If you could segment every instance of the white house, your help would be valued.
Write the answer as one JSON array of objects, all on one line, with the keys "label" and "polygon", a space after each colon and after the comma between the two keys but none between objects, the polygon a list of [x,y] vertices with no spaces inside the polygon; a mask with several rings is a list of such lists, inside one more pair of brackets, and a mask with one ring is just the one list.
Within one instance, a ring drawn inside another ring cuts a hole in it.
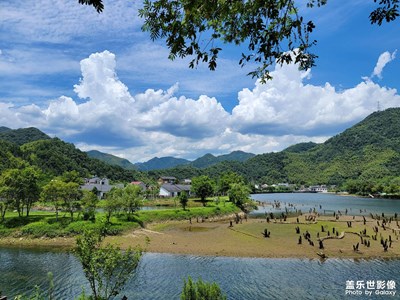
[{"label": "white house", "polygon": [[190,185],[184,185],[176,184],[164,183],[160,188],[159,196],[162,197],[174,197],[179,196],[181,192],[185,191],[189,196],[191,187]]},{"label": "white house", "polygon": [[114,186],[109,184],[109,180],[106,178],[102,178],[94,177],[89,179],[85,177],[85,184],[81,186],[81,189],[91,191],[96,188],[97,192],[97,195],[99,199],[103,199],[106,193],[110,191]]},{"label": "white house", "polygon": [[328,189],[326,185],[318,185],[316,186],[310,186],[310,188],[309,188],[311,192],[326,193],[328,192]]}]

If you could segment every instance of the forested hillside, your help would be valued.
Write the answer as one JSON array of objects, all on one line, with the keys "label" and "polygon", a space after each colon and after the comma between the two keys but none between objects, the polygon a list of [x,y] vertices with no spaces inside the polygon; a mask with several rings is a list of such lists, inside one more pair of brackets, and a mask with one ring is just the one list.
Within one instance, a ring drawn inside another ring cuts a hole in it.
[{"label": "forested hillside", "polygon": [[1,127],[0,130],[0,140],[3,140],[8,141],[14,143],[18,145],[22,145],[26,143],[38,140],[41,140],[50,139],[50,137],[38,129],[34,127],[17,129],[13,130],[6,127]]},{"label": "forested hillside", "polygon": [[243,162],[255,156],[255,154],[243,152],[244,151],[234,151],[228,154],[217,156],[215,156],[209,153],[197,159],[190,163],[191,166],[197,168],[206,168],[219,163],[228,161],[232,161]]},{"label": "forested hillside", "polygon": [[[320,184],[336,185],[351,192],[368,193],[379,191],[394,193],[400,192],[400,108],[392,108],[381,112],[375,112],[359,123],[321,144],[305,143],[294,145],[280,152],[263,154],[248,158],[249,153],[239,152],[232,152],[233,156],[241,155],[245,161],[230,160],[223,157],[221,162],[215,163],[216,159],[222,158],[211,155],[207,155],[198,160],[199,165],[191,163],[173,168],[143,172],[132,170],[126,170],[117,166],[112,166],[96,159],[89,158],[87,154],[75,148],[73,144],[66,143],[56,138],[50,139],[45,133],[40,134],[38,130],[28,129],[21,132],[32,132],[36,134],[29,138],[37,138],[44,135],[45,139],[37,140],[18,146],[24,139],[20,134],[16,135],[12,134],[8,128],[0,127],[0,134],[10,134],[5,138],[0,138],[0,171],[9,168],[14,168],[25,163],[36,166],[52,176],[57,176],[66,171],[76,170],[83,176],[95,175],[109,177],[110,179],[127,181],[136,179],[146,181],[155,180],[160,176],[174,176],[179,179],[190,178],[201,175],[206,175],[216,178],[225,172],[230,171],[240,174],[249,182],[270,184],[284,182],[309,185]],[[10,140],[15,143],[8,142],[2,139]],[[16,141],[10,138],[14,136]]]},{"label": "forested hillside", "polygon": [[305,143],[294,145],[281,152],[258,155],[242,163],[236,162],[223,162],[201,170],[189,167],[158,171],[156,175],[168,174],[181,178],[189,177],[193,175],[206,174],[210,176],[218,176],[227,170],[236,172],[244,176],[248,181],[269,184],[283,182],[299,184],[322,184],[337,185],[352,191],[360,191],[365,194],[379,190],[385,190],[392,193],[396,189],[400,190],[400,134],[400,108],[392,108],[381,112],[375,112],[359,123],[321,144]]},{"label": "forested hillside", "polygon": [[[77,171],[83,177],[95,176],[107,177],[116,181],[129,181],[142,179],[147,180],[146,175],[136,171],[130,171],[117,166],[112,166],[96,159],[89,158],[86,153],[79,150],[72,144],[64,142],[57,138],[52,139],[37,129],[28,128],[27,130],[16,130],[17,134],[12,130],[4,130],[9,135],[0,137],[0,172],[8,169],[24,167],[29,165],[34,166],[41,170],[45,177],[50,178],[60,175],[67,171]],[[20,146],[18,144],[24,140],[35,139],[40,138],[34,141],[25,143]],[[31,137],[23,135],[27,133],[35,133]],[[15,137],[15,142],[12,138]],[[40,137],[45,137],[41,140]]]},{"label": "forested hillside", "polygon": [[172,157],[165,157],[157,158],[159,157],[155,157],[143,163],[136,163],[135,166],[138,170],[145,171],[157,170],[162,169],[172,168],[181,165],[186,165],[190,163],[190,161],[185,159],[178,158]]},{"label": "forested hillside", "polygon": [[244,151],[233,151],[232,153],[216,156],[209,153],[192,161],[184,159],[171,157],[163,157],[159,158],[157,157],[153,158],[148,161],[143,163],[139,163],[135,164],[138,170],[147,171],[152,171],[166,169],[174,168],[176,167],[181,168],[184,166],[195,168],[206,168],[217,164],[222,162],[229,161],[234,161],[243,162],[255,156],[255,154],[243,152]]},{"label": "forested hillside", "polygon": [[125,169],[130,170],[136,170],[135,165],[126,159],[121,158],[110,154],[101,152],[96,150],[92,150],[86,152],[89,157],[97,159],[114,166],[119,166]]}]

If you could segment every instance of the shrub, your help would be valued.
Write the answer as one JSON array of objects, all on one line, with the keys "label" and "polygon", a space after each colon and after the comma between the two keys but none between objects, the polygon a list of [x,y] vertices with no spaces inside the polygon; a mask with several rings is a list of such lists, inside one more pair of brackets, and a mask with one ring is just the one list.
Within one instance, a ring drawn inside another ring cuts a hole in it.
[{"label": "shrub", "polygon": [[197,282],[193,282],[189,275],[187,282],[185,279],[183,290],[181,294],[181,300],[225,300],[228,298],[222,292],[220,288],[216,283],[212,283],[204,282],[200,278]]},{"label": "shrub", "polygon": [[55,224],[50,224],[46,222],[42,221],[38,221],[40,222],[35,222],[28,224],[23,227],[22,226],[21,233],[23,235],[31,235],[36,238],[43,237],[50,237],[50,238],[62,235],[62,230],[59,224],[53,223]]},{"label": "shrub", "polygon": [[11,235],[13,231],[12,230],[12,229],[5,228],[0,226],[0,237],[6,237]]},{"label": "shrub", "polygon": [[65,229],[66,233],[70,235],[74,235],[83,233],[85,229],[86,230],[99,230],[102,225],[100,223],[96,223],[85,221],[74,221],[76,222],[71,222]]}]

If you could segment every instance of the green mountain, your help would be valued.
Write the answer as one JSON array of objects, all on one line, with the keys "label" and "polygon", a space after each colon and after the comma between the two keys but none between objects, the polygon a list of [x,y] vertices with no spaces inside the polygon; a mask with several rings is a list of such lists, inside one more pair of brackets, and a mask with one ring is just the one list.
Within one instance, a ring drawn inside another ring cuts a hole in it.
[{"label": "green mountain", "polygon": [[0,126],[0,133],[5,132],[12,130],[12,129],[2,126]]},{"label": "green mountain", "polygon": [[[22,143],[23,137],[27,138],[27,134],[15,135],[15,131],[2,127],[0,130],[1,134],[7,134],[8,140],[0,139],[0,171],[27,163],[37,166],[50,175],[59,175],[66,171],[76,170],[83,176],[93,175],[106,176],[115,180],[146,180],[148,176],[155,180],[158,176],[174,176],[180,179],[193,177],[205,174],[217,179],[223,172],[232,171],[238,173],[250,182],[257,183],[274,183],[285,182],[297,184],[325,184],[341,186],[354,193],[367,194],[381,191],[400,194],[400,108],[392,108],[384,111],[375,112],[357,124],[321,144],[309,143],[301,143],[290,147],[280,152],[257,155],[236,151],[228,155],[216,156],[208,154],[190,163],[186,161],[173,158],[155,158],[144,164],[153,163],[146,166],[150,170],[146,174],[133,170],[126,170],[118,166],[113,166],[99,160],[91,158],[85,153],[75,148],[73,144],[66,143],[56,138],[52,139],[37,130],[28,129],[17,132],[30,132],[37,133],[29,138],[46,137],[44,139],[26,143],[20,146],[16,143]],[[179,162],[181,165],[170,168],[170,161]],[[167,169],[155,170],[150,168],[167,167]]]},{"label": "green mountain", "polygon": [[29,128],[13,130],[5,127],[0,127],[0,173],[4,170],[10,168],[17,168],[28,164],[40,168],[46,177],[50,178],[61,175],[66,171],[77,171],[82,177],[86,177],[94,175],[103,177],[107,177],[113,180],[129,181],[134,180],[146,180],[147,176],[134,170],[127,170],[117,166],[113,166],[94,158],[90,158],[86,153],[79,150],[72,144],[64,142],[57,138],[51,138],[36,128]]},{"label": "green mountain", "polygon": [[22,156],[20,151],[19,146],[10,142],[2,140],[0,140],[0,173],[6,169],[12,168],[16,168],[22,164],[22,159],[18,158],[18,157]]},{"label": "green mountain", "polygon": [[209,153],[203,156],[199,158],[198,158],[192,162],[191,163],[190,165],[193,167],[198,168],[205,168],[214,164],[218,163],[217,157]]},{"label": "green mountain", "polygon": [[3,140],[11,142],[20,145],[34,141],[41,140],[50,139],[50,137],[38,129],[34,127],[17,129],[13,130],[6,127],[0,127],[0,140]]},{"label": "green mountain", "polygon": [[343,184],[349,180],[361,180],[365,182],[375,182],[400,176],[400,121],[400,108],[393,108],[380,112],[375,112],[357,124],[341,133],[329,139],[323,144],[316,145],[305,151],[283,151],[279,153],[258,155],[246,163],[246,167],[254,170],[252,176],[270,182],[284,181],[296,183],[317,184]]},{"label": "green mountain", "polygon": [[206,168],[219,163],[226,161],[234,161],[243,162],[255,156],[255,154],[243,152],[244,151],[234,151],[228,154],[217,156],[215,156],[211,154],[207,154],[195,160],[189,164],[193,167],[198,168]]},{"label": "green mountain", "polygon": [[[309,143],[301,143],[290,147],[278,153],[269,153],[257,155],[243,162],[233,161],[225,161],[200,169],[198,165],[191,165],[167,170],[161,170],[154,175],[168,175],[180,178],[188,178],[205,174],[215,178],[227,171],[233,171],[243,176],[250,182],[266,183],[270,184],[282,182],[313,185],[318,184],[325,184],[341,186],[352,192],[364,194],[372,193],[383,190],[387,192],[400,192],[400,108],[393,108],[383,111],[375,112],[357,124],[321,144]],[[210,155],[206,155],[200,159],[204,165],[214,161],[217,157]]]},{"label": "green mountain", "polygon": [[128,170],[135,170],[136,168],[131,162],[126,159],[121,158],[110,154],[104,153],[96,150],[92,150],[86,152],[89,157],[97,159],[111,165],[118,166]]},{"label": "green mountain", "polygon": [[77,171],[82,177],[95,176],[106,177],[115,180],[129,181],[140,178],[143,175],[134,170],[126,170],[118,166],[113,166],[99,160],[91,158],[84,152],[78,149],[72,144],[64,142],[56,137],[52,139],[40,140],[25,144],[20,147],[20,151],[22,152],[22,158],[30,164],[38,167],[41,169],[47,174],[54,176],[60,175],[66,171]]},{"label": "green mountain", "polygon": [[208,153],[201,157],[191,162],[185,159],[170,157],[164,157],[160,158],[156,157],[148,161],[143,163],[139,163],[135,164],[137,169],[143,171],[151,171],[168,169],[173,168],[178,168],[182,169],[183,166],[188,166],[194,168],[206,168],[224,161],[236,161],[241,162],[245,161],[250,158],[255,156],[255,154],[243,152],[244,151],[234,151],[228,154],[217,156]]},{"label": "green mountain", "polygon": [[319,144],[312,142],[308,142],[306,143],[301,143],[290,146],[283,151],[287,152],[298,153],[305,152],[313,148]]},{"label": "green mountain", "polygon": [[163,157],[161,158],[155,157],[144,163],[136,163],[135,166],[138,170],[145,171],[173,168],[177,166],[183,165],[187,165],[191,162],[185,159],[170,157]]}]

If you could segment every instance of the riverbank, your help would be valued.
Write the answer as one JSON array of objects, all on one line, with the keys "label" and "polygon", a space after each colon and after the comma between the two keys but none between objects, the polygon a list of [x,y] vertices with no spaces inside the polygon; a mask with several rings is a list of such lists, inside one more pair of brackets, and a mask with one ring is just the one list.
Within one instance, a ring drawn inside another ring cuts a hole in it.
[{"label": "riverbank", "polygon": [[[172,221],[150,224],[144,229],[130,230],[121,235],[107,237],[106,242],[117,244],[123,248],[132,247],[139,245],[148,252],[186,254],[213,256],[284,258],[384,258],[400,258],[400,243],[398,239],[400,233],[395,221],[383,227],[377,225],[379,221],[367,217],[364,225],[363,217],[342,216],[338,221],[331,217],[320,217],[314,222],[305,222],[305,216],[301,216],[297,224],[297,218],[289,218],[284,222],[268,222],[264,219],[243,219],[241,223],[230,225],[232,218],[223,220],[219,219],[201,221],[196,219],[182,221]],[[72,249],[75,244],[74,238],[57,238],[53,239],[43,238],[36,239],[28,238],[2,238],[0,242],[0,246],[43,248]],[[385,252],[380,240],[392,241],[390,247]],[[266,238],[262,235],[266,228],[270,233],[270,237]],[[377,240],[373,239],[375,227],[378,227]],[[309,242],[304,236],[307,231],[310,235]],[[324,248],[320,249],[319,239],[321,240]],[[296,227],[300,229],[300,233],[296,233]],[[352,222],[351,227],[348,227],[348,222]],[[358,250],[354,249],[358,243]],[[302,241],[299,245],[300,235]]]},{"label": "riverbank", "polygon": [[[375,220],[367,218],[365,226],[362,217],[342,217],[338,221],[328,217],[321,217],[314,223],[304,222],[304,216],[298,225],[296,218],[291,218],[284,222],[268,222],[263,219],[249,219],[238,224],[234,224],[230,228],[230,222],[210,222],[204,223],[190,222],[169,222],[149,225],[147,229],[138,230],[123,236],[109,237],[109,241],[125,247],[140,244],[150,252],[220,256],[248,257],[283,258],[316,258],[320,257],[335,258],[400,258],[400,242],[395,234],[387,227],[379,233],[377,240],[372,240],[373,228],[377,225]],[[381,235],[384,240],[389,239],[390,234],[392,242],[388,250],[384,251],[381,241]],[[263,233],[266,228],[271,233],[269,238],[264,238]],[[313,247],[303,236],[308,231]],[[369,247],[361,243],[361,237],[370,243]],[[322,241],[324,249],[319,249],[319,241],[317,235]],[[296,227],[300,228],[300,234],[296,233]],[[302,236],[302,243],[299,245],[299,236]],[[347,222],[351,222],[353,227],[349,228]],[[366,234],[359,235],[366,228]],[[352,248],[357,246],[359,244],[357,252]],[[322,225],[325,232],[321,232]],[[339,232],[337,238],[335,232]]]}]

